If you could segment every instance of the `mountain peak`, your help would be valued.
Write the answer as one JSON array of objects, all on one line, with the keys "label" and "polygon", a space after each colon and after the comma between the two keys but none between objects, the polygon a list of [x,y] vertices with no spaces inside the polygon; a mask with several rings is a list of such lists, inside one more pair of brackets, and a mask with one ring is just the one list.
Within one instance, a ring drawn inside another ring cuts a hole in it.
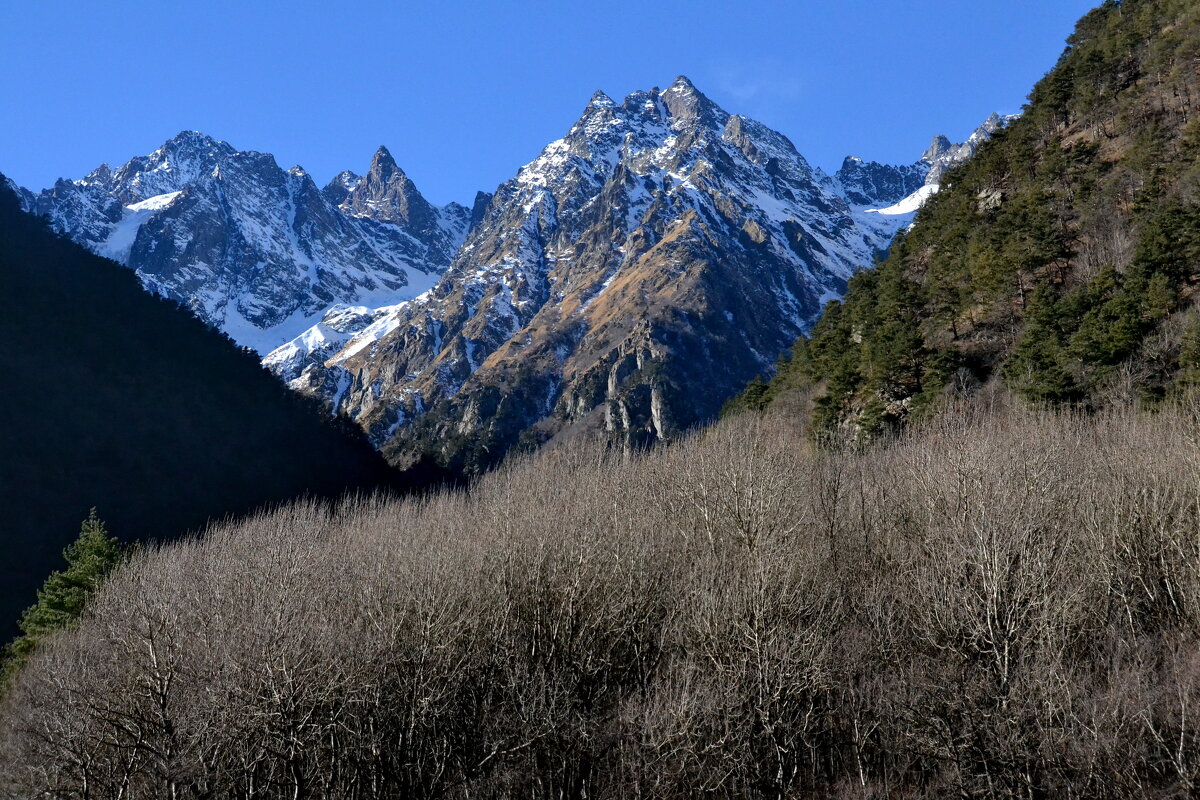
[{"label": "mountain peak", "polygon": [[413,182],[397,164],[387,147],[381,145],[375,153],[366,176],[360,179],[352,173],[344,173],[336,178],[334,184],[345,175],[347,179],[339,186],[331,185],[324,190],[327,198],[341,198],[340,206],[352,214],[402,224],[424,235],[432,235],[437,227],[438,211],[423,198]]},{"label": "mountain peak", "polygon": [[616,105],[613,99],[601,90],[597,90],[592,96],[588,104],[587,108],[611,108]]},{"label": "mountain peak", "polygon": [[670,89],[676,89],[680,91],[698,91],[690,79],[686,76],[681,74],[675,77]]},{"label": "mountain peak", "polygon": [[111,184],[113,176],[113,172],[110,166],[106,163],[102,163],[78,182],[84,185],[97,185],[106,187]]},{"label": "mountain peak", "polygon": [[390,152],[386,146],[381,145],[376,151],[372,159],[369,172],[374,176],[383,178],[385,180],[394,174],[404,175],[403,171],[398,165]]},{"label": "mountain peak", "polygon": [[234,149],[227,143],[197,130],[183,130],[164,143],[164,147],[191,149],[203,149],[207,150],[216,149]]},{"label": "mountain peak", "polygon": [[661,94],[661,99],[673,117],[684,120],[705,122],[711,125],[723,126],[730,116],[706,96],[685,76],[679,75],[670,87]]},{"label": "mountain peak", "polygon": [[922,156],[923,161],[931,162],[944,154],[950,150],[952,145],[948,137],[939,134],[933,138],[929,147]]},{"label": "mountain peak", "polygon": [[944,135],[935,136],[929,148],[922,154],[921,161],[930,168],[927,178],[927,184],[940,184],[941,177],[945,171],[962,163],[973,156],[979,147],[997,131],[1008,125],[1017,116],[1003,116],[993,112],[963,143],[953,143]]},{"label": "mountain peak", "polygon": [[322,193],[332,205],[339,206],[344,202],[349,194],[362,180],[361,176],[349,170],[344,170],[339,173],[322,189]]}]

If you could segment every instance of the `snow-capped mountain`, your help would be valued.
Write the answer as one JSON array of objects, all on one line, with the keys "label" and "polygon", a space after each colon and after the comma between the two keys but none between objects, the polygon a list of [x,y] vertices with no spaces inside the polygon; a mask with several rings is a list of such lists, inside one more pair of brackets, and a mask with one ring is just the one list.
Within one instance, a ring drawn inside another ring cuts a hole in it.
[{"label": "snow-capped mountain", "polygon": [[930,146],[922,156],[922,163],[929,164],[929,173],[925,184],[940,184],[942,176],[946,171],[965,162],[973,156],[981,145],[991,137],[996,131],[1009,125],[1018,115],[1000,115],[994,112],[963,143],[953,144],[943,135],[935,136]]},{"label": "snow-capped mountain", "polygon": [[266,354],[263,362],[294,388],[321,396],[365,427],[374,442],[400,462],[428,453],[458,466],[484,464],[518,442],[541,442],[565,432],[599,429],[630,443],[661,438],[714,415],[723,401],[771,364],[817,317],[825,301],[841,296],[854,271],[869,266],[936,188],[943,170],[966,159],[1006,119],[994,116],[961,146],[939,137],[915,164],[894,166],[849,157],[833,176],[809,165],[786,137],[749,118],[725,112],[682,76],[665,90],[636,91],[619,103],[597,91],[573,127],[492,194],[479,192],[472,207],[429,204],[383,147],[364,175],[345,170],[320,190],[302,169],[281,170],[270,155],[240,151],[202,134],[186,131],[151,154],[23,198],[26,206],[87,247],[134,267],[148,289],[176,298],[241,343]]},{"label": "snow-capped mountain", "polygon": [[27,199],[29,210],[48,218],[55,227],[96,252],[134,268],[148,289],[176,299],[242,344],[265,354],[308,328],[331,309],[370,308],[411,298],[431,287],[450,262],[467,231],[471,211],[455,203],[440,209],[426,202],[383,147],[376,153],[367,176],[350,185],[346,172],[322,191],[299,166],[283,171],[269,154],[242,151],[198,132],[183,132],[149,155],[135,158],[114,171],[105,164],[78,181],[59,180],[53,187]]},{"label": "snow-capped mountain", "polygon": [[[968,138],[965,142],[954,144],[944,135],[935,136],[928,148],[917,163],[908,167],[895,167],[872,163],[864,164],[858,159],[848,158],[836,177],[844,188],[848,196],[855,196],[861,201],[867,201],[875,197],[882,199],[884,194],[878,191],[879,187],[890,188],[901,184],[914,186],[899,202],[868,210],[881,215],[911,215],[939,190],[943,174],[973,157],[980,146],[996,132],[1016,119],[1018,115],[1000,115],[994,112]],[[913,185],[914,176],[922,177]]]},{"label": "snow-capped mountain", "polygon": [[598,91],[570,130],[498,190],[442,280],[429,294],[352,321],[332,316],[265,359],[296,388],[326,396],[365,426],[375,441],[401,458],[431,447],[445,459],[484,460],[521,439],[537,442],[566,429],[603,428],[630,441],[663,437],[714,414],[723,400],[764,369],[814,321],[825,301],[841,295],[851,274],[871,263],[913,214],[878,214],[867,208],[893,205],[924,185],[928,164],[889,168],[852,159],[833,177],[811,167],[784,136],[746,117],[728,114],[681,76],[667,89],[635,92],[619,103]]}]

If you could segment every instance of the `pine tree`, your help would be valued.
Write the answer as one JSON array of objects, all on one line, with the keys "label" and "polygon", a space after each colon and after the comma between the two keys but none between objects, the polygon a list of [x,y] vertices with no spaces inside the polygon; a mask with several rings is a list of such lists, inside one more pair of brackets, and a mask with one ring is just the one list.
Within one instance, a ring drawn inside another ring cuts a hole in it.
[{"label": "pine tree", "polygon": [[725,417],[748,411],[761,411],[768,405],[768,384],[761,376],[757,376],[749,383],[743,391],[726,402],[721,409],[720,416]]},{"label": "pine tree", "polygon": [[1060,302],[1054,290],[1045,284],[1037,288],[1030,299],[1026,313],[1026,326],[1013,356],[1005,367],[1005,374],[1014,387],[1027,399],[1037,402],[1070,402],[1079,398],[1080,391],[1073,378],[1063,367],[1063,324],[1069,324],[1073,315],[1070,302]]},{"label": "pine tree", "polygon": [[1147,285],[1144,301],[1144,313],[1149,322],[1157,322],[1167,317],[1174,309],[1178,302],[1178,292],[1175,286],[1167,276],[1160,272],[1156,272],[1151,277]]},{"label": "pine tree", "polygon": [[38,592],[36,604],[25,611],[19,623],[21,634],[5,649],[2,676],[5,686],[27,660],[38,645],[54,632],[70,625],[79,618],[88,599],[101,585],[123,558],[124,550],[118,541],[109,535],[104,524],[93,507],[82,524],[80,535],[63,553],[68,568],[52,573]]}]

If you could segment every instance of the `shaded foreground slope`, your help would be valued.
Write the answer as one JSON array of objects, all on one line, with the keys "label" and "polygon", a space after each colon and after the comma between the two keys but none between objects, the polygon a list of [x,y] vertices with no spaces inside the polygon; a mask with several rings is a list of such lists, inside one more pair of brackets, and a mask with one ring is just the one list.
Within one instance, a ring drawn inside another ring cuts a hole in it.
[{"label": "shaded foreground slope", "polygon": [[1181,797],[1194,793],[1200,769],[1200,734],[1193,711],[1200,698],[1199,422],[1195,414],[1072,416],[964,412],[891,443],[856,453],[809,450],[805,433],[776,418],[741,417],[632,461],[598,448],[553,451],[485,476],[471,492],[418,501],[350,505],[333,515],[303,504],[144,554],[117,574],[92,604],[80,629],[62,636],[38,653],[1,711],[0,783],[10,796],[78,796],[85,779],[94,796],[158,797],[533,798],[854,797]]},{"label": "shaded foreground slope", "polygon": [[391,484],[396,476],[349,424],[331,420],[315,403],[295,396],[237,346],[172,303],[152,297],[141,289],[134,274],[48,231],[43,222],[20,211],[15,196],[0,187],[0,373],[5,379],[5,397],[0,422],[0,615],[0,638],[8,638],[20,610],[33,602],[35,588],[60,561],[61,551],[75,536],[90,507],[96,506],[114,533],[128,540],[178,535],[216,519],[306,494],[322,497]]}]

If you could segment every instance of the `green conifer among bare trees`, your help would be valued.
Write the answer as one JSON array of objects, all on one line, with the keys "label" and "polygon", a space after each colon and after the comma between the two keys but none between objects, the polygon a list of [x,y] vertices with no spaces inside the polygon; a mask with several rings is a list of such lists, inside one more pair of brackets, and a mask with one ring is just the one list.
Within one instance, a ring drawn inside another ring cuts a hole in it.
[{"label": "green conifer among bare trees", "polygon": [[37,594],[37,603],[24,612],[19,622],[21,634],[5,648],[0,665],[0,691],[12,680],[40,643],[78,620],[89,597],[95,593],[110,573],[120,562],[126,549],[115,538],[110,537],[104,524],[93,507],[82,524],[79,537],[62,553],[68,568],[53,572]]}]

